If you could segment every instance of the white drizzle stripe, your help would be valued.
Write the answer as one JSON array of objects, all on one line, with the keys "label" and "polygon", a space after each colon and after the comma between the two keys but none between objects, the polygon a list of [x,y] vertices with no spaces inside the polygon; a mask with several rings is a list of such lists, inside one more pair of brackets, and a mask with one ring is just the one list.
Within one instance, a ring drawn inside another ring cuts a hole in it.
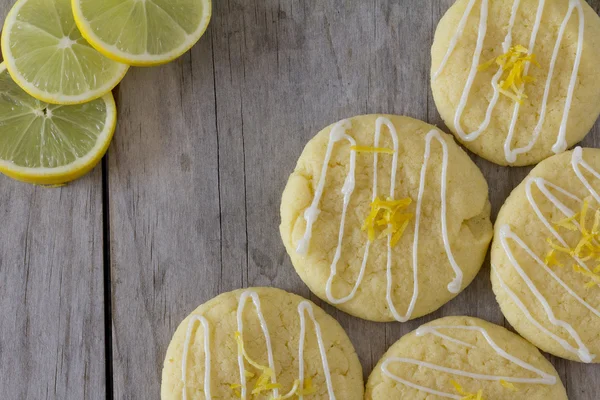
[{"label": "white drizzle stripe", "polygon": [[467,6],[466,10],[461,19],[458,26],[456,34],[452,38],[448,49],[438,69],[433,76],[433,80],[437,79],[445,67],[458,42],[459,38],[462,37],[468,18],[474,5],[476,0],[470,0]]},{"label": "white drizzle stripe", "polygon": [[210,339],[210,335],[209,324],[207,320],[204,316],[192,315],[188,323],[184,345],[182,360],[182,377],[181,377],[183,385],[182,394],[182,399],[187,400],[187,363],[192,332],[196,322],[200,322],[203,328],[204,336],[205,367],[204,390],[205,400],[211,400],[211,393],[210,389],[211,385],[211,362]]},{"label": "white drizzle stripe", "polygon": [[[354,297],[362,281],[366,269],[371,241],[367,241],[361,265],[357,279],[351,291],[347,296],[340,298],[333,296],[332,290],[333,280],[337,274],[337,264],[341,258],[341,254],[346,214],[351,195],[354,189],[355,175],[355,156],[355,151],[351,155],[351,161],[350,170],[347,176],[342,192],[344,195],[344,201],[336,251],[330,269],[330,274],[326,286],[326,295],[329,301],[333,304],[341,304],[350,300]],[[394,199],[395,187],[395,181],[398,158],[398,137],[395,128],[389,119],[380,116],[376,121],[376,129],[374,141],[374,147],[379,147],[379,142],[383,123],[388,127],[393,143],[393,158],[391,170],[390,187],[390,197]],[[372,201],[377,198],[377,180],[378,154],[374,152],[374,163]],[[391,246],[389,242],[390,235],[388,235],[388,265],[390,258]]]},{"label": "white drizzle stripe", "polygon": [[575,173],[582,183],[598,203],[600,203],[600,197],[590,184],[587,179],[583,175],[579,167],[582,166],[595,177],[600,180],[600,174],[591,167],[588,163],[583,160],[582,147],[576,147],[573,152],[571,162],[572,167]]},{"label": "white drizzle stripe", "polygon": [[[446,197],[447,185],[448,151],[447,144],[438,131],[432,129],[425,137],[426,145],[423,165],[421,171],[415,223],[415,233],[413,243],[413,294],[406,315],[400,315],[393,303],[392,296],[392,258],[391,233],[387,236],[386,289],[386,300],[393,317],[400,322],[407,322],[411,317],[419,294],[418,277],[418,239],[421,209],[425,186],[426,173],[431,153],[431,142],[434,138],[442,145],[443,157],[441,176],[441,222],[442,237],[446,254],[456,276],[448,285],[448,290],[452,293],[458,293],[462,286],[463,272],[456,262],[452,253],[447,228],[447,204]],[[352,151],[350,157],[350,167],[342,191],[344,198],[337,245],[326,286],[326,295],[329,302],[333,304],[342,304],[354,298],[364,277],[370,249],[371,241],[367,241],[360,269],[355,283],[349,294],[341,298],[336,298],[332,292],[333,281],[337,273],[337,265],[341,257],[343,241],[345,221],[348,205],[355,187],[356,152]],[[323,194],[328,165],[333,152],[333,144],[342,139],[347,139],[353,147],[356,143],[354,139],[344,132],[352,127],[347,119],[338,123],[332,128],[321,174],[311,206],[304,213],[307,224],[304,236],[297,247],[297,252],[304,255],[308,248],[307,244],[312,234],[312,227],[319,214],[318,205]],[[395,198],[395,185],[398,163],[399,146],[396,128],[388,118],[378,117],[376,121],[376,128],[374,138],[374,148],[379,146],[382,127],[387,125],[393,144],[393,157],[390,178],[390,198]],[[372,201],[378,197],[378,154],[374,152]]]},{"label": "white drizzle stripe", "polygon": [[466,345],[471,348],[476,348],[474,346],[456,339],[451,338],[439,332],[440,329],[452,329],[474,331],[481,333],[487,342],[498,355],[506,360],[538,375],[538,378],[523,378],[503,376],[479,374],[452,368],[448,368],[427,362],[408,358],[394,357],[389,357],[383,362],[381,367],[383,374],[393,380],[418,390],[443,397],[459,400],[464,397],[454,394],[440,391],[422,386],[403,379],[392,373],[388,368],[389,364],[394,363],[402,363],[415,365],[419,367],[423,367],[450,374],[475,379],[489,381],[502,381],[518,383],[525,383],[551,385],[556,384],[556,377],[536,368],[516,357],[511,355],[497,345],[484,328],[476,326],[422,326],[416,330],[416,336],[422,336],[426,334],[432,334],[450,340],[455,343],[462,345]]},{"label": "white drizzle stripe", "polygon": [[[561,27],[560,38],[557,42],[562,41],[568,20],[569,20],[573,10],[573,7],[577,8],[579,24],[577,52],[566,97],[564,109],[558,137],[556,142],[553,146],[552,149],[554,153],[559,153],[565,151],[567,147],[566,138],[566,132],[569,114],[576,83],[583,50],[584,28],[585,28],[583,7],[580,0],[570,0],[569,12]],[[560,48],[560,43],[556,45]]]},{"label": "white drizzle stripe", "polygon": [[466,135],[460,126],[460,119],[466,106],[469,94],[475,78],[477,74],[487,28],[488,4],[488,0],[482,0],[480,14],[480,19],[478,31],[478,36],[476,45],[469,74],[458,105],[454,120],[454,124],[457,131],[462,139],[468,141],[473,140],[479,135],[471,136]]},{"label": "white drizzle stripe", "polygon": [[[324,161],[321,172],[317,188],[311,206],[305,210],[304,217],[307,224],[303,238],[299,242],[296,250],[298,254],[306,254],[310,243],[312,232],[312,226],[317,219],[320,213],[319,206],[321,198],[323,194],[327,171],[335,143],[343,139],[348,139],[353,147],[357,143],[349,136],[345,132],[351,128],[351,124],[349,120],[342,120],[332,127]],[[352,179],[347,178],[343,191],[344,195],[344,207],[346,207],[353,190],[354,185],[355,151],[351,150],[350,171],[348,177],[352,176]]]},{"label": "white drizzle stripe", "polygon": [[568,90],[557,140],[551,149],[555,153],[563,152],[567,146],[565,138],[569,112],[571,107],[572,99],[575,88],[583,47],[584,22],[583,11],[580,0],[570,0],[567,13],[561,24],[551,59],[549,71],[545,86],[542,104],[538,121],[533,133],[531,141],[524,147],[513,150],[510,149],[512,139],[512,135],[508,136],[504,146],[507,161],[512,162],[516,161],[516,156],[531,150],[536,142],[542,130],[545,121],[547,110],[547,103],[549,96],[556,63],[560,51],[560,47],[568,23],[575,7],[579,12],[579,28],[578,47]]},{"label": "white drizzle stripe", "polygon": [[[329,398],[331,400],[336,400],[332,382],[325,348],[320,325],[315,319],[312,306],[308,301],[302,301],[298,307],[298,311],[300,318],[300,325],[299,358],[299,387],[304,388],[304,348],[306,332],[306,327],[305,312],[307,312],[314,325],[324,372]],[[298,395],[299,400],[303,399],[303,395]]]},{"label": "white drizzle stripe", "polygon": [[[542,130],[546,117],[547,105],[556,63],[567,25],[575,9],[577,9],[579,21],[577,51],[571,75],[559,130],[556,141],[552,148],[553,153],[560,153],[566,149],[566,131],[583,50],[584,29],[585,25],[583,8],[580,0],[569,0],[569,8],[561,24],[555,44],[545,85],[543,99],[540,110],[540,115],[531,139],[527,145],[519,148],[511,149],[516,125],[520,111],[520,106],[517,102],[514,107],[510,126],[504,145],[504,151],[506,160],[511,163],[516,161],[517,156],[531,150],[537,141]],[[462,140],[473,141],[488,127],[491,120],[491,116],[499,98],[498,81],[502,75],[501,67],[492,79],[494,94],[487,109],[485,118],[477,130],[468,134],[464,132],[460,122],[475,78],[477,74],[484,41],[487,32],[488,0],[481,0],[481,7],[477,41],[469,73],[454,119],[454,123],[457,133]],[[463,35],[465,26],[469,16],[472,11],[475,1],[471,0],[468,4],[461,20],[459,26],[439,67],[432,79],[436,80],[444,69],[459,40]],[[529,53],[533,54],[545,4],[545,0],[539,0],[535,23],[532,29],[529,46]],[[512,31],[521,0],[515,0],[512,7],[508,31],[502,46],[505,53],[509,50],[512,40]],[[528,62],[524,71],[525,76],[529,70],[530,63]]]},{"label": "white drizzle stripe", "polygon": [[405,322],[409,320],[414,310],[419,291],[418,278],[418,240],[419,236],[421,212],[425,186],[426,175],[431,153],[431,143],[434,138],[441,144],[443,152],[443,156],[441,176],[441,212],[442,236],[445,250],[450,263],[456,275],[454,279],[447,287],[451,293],[458,293],[462,284],[462,271],[455,261],[450,247],[450,243],[447,231],[446,212],[446,183],[448,163],[448,152],[447,145],[437,130],[432,130],[424,137],[426,141],[423,164],[421,169],[419,189],[415,217],[415,227],[413,243],[413,255],[412,259],[413,267],[413,295],[406,316],[400,316],[396,311],[391,304],[391,271],[388,267],[387,292],[388,305],[390,303],[390,309],[397,320],[401,322]]},{"label": "white drizzle stripe", "polygon": [[[313,322],[326,382],[329,399],[336,400],[326,350],[320,325],[314,315],[314,311],[311,303],[305,300],[300,303],[297,308],[300,321],[300,332],[298,356],[299,380],[299,387],[304,388],[305,371],[304,356],[306,333],[306,321],[305,312]],[[211,370],[210,329],[209,321],[203,316],[192,315],[188,323],[182,358],[182,374],[181,379],[183,384],[182,399],[187,400],[187,363],[193,328],[196,322],[200,322],[203,326],[205,359],[205,373],[204,386],[205,400],[211,400],[210,384]],[[237,322],[238,332],[243,335],[243,314],[248,298],[252,298],[266,343],[269,366],[274,373],[271,382],[276,385],[276,374],[269,331],[264,315],[262,314],[259,295],[255,291],[247,290],[241,294],[238,304],[237,315]],[[241,384],[241,399],[245,400],[247,395],[245,362],[243,354],[238,354],[238,362]],[[273,397],[278,398],[278,389],[274,388],[272,392]],[[303,399],[303,395],[298,395],[299,400]]]},{"label": "white drizzle stripe", "polygon": [[[487,108],[485,118],[477,130],[468,134],[464,132],[460,121],[464,112],[473,81],[478,69],[478,65],[472,65],[470,74],[474,74],[471,80],[467,82],[469,86],[465,86],[457,111],[454,122],[457,132],[462,139],[468,141],[475,140],[489,126],[494,109],[500,96],[500,92],[498,83],[504,72],[503,68],[499,66],[497,71],[491,81],[494,92],[493,96]],[[503,53],[508,52],[512,44],[512,32],[521,0],[515,0],[511,12],[511,16],[509,22],[508,31],[502,44]],[[484,18],[484,12],[487,20],[487,13],[488,7],[487,0],[482,3],[481,18]],[[479,54],[476,60],[478,64],[481,53],[481,49],[479,49]]]},{"label": "white drizzle stripe", "polygon": [[[516,102],[514,108],[508,134],[504,144],[505,159],[510,162],[516,161],[517,155],[530,150],[537,140],[537,136],[540,133],[535,131],[533,137],[528,145],[520,149],[515,149],[513,152],[510,148],[514,134],[514,132],[520,111],[520,103]],[[533,54],[535,49],[535,45],[540,26],[544,8],[545,8],[545,0],[539,0],[535,21],[530,38],[528,53]],[[527,76],[531,63],[526,61],[524,72],[524,75]],[[520,90],[524,89],[524,85],[521,85]]]},{"label": "white drizzle stripe", "polygon": [[524,304],[514,292],[510,288],[505,282],[502,278],[498,272],[496,267],[492,263],[492,270],[497,278],[499,283],[502,288],[509,296],[521,311],[523,312],[525,316],[531,323],[558,343],[566,350],[573,353],[578,355],[579,349],[573,347],[565,340],[559,337],[552,332],[547,329],[538,322],[531,314]]},{"label": "white drizzle stripe", "polygon": [[574,328],[568,323],[556,317],[549,303],[539,291],[533,282],[521,267],[510,249],[507,239],[513,240],[548,273],[571,295],[583,303],[588,304],[582,299],[551,270],[545,264],[525,243],[520,237],[513,233],[508,225],[504,225],[500,227],[499,234],[500,243],[504,250],[512,265],[527,285],[536,298],[541,304],[546,313],[548,319],[553,325],[565,329],[577,344],[578,348],[577,354],[582,362],[591,363],[595,355],[591,354]]},{"label": "white drizzle stripe", "polygon": [[[569,247],[564,239],[552,226],[549,221],[545,218],[533,196],[531,188],[534,183],[550,202],[560,210],[567,218],[571,218],[576,213],[568,207],[557,198],[548,190],[547,186],[580,203],[583,201],[576,196],[558,186],[551,183],[540,177],[532,177],[527,180],[526,185],[526,195],[530,204],[538,218],[559,242],[564,247]],[[570,255],[581,267],[589,271],[589,267],[579,258],[573,255]],[[600,312],[594,309],[590,305],[586,303],[585,306],[600,317]],[[572,221],[578,228],[580,224],[576,221]]]},{"label": "white drizzle stripe", "polygon": [[[256,310],[256,311],[265,340],[267,351],[269,367],[274,372],[271,381],[272,384],[276,384],[276,372],[274,363],[273,354],[269,331],[263,314],[262,313],[259,295],[254,291],[246,291],[241,294],[237,311],[237,324],[238,332],[242,335],[241,340],[243,340],[243,312],[248,298],[251,298]],[[240,351],[238,354],[238,362],[240,374],[241,388],[241,399],[246,400],[247,388],[245,370],[245,363],[244,356]],[[279,394],[278,388],[272,389],[273,397],[277,397]]]}]

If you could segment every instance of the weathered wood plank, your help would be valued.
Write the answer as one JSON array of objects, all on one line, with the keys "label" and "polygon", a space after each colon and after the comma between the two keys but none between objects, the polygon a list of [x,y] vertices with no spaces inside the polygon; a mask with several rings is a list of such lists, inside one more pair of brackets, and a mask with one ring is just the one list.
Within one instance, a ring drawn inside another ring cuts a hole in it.
[{"label": "weathered wood plank", "polygon": [[[156,69],[132,71],[119,90],[121,125],[109,154],[110,219],[115,399],[157,398],[163,355],[176,325],[188,312],[217,293],[245,286],[277,286],[315,299],[295,274],[278,236],[279,202],[285,182],[306,142],[322,127],[347,116],[375,112],[404,114],[442,125],[429,91],[429,48],[437,22],[453,0],[424,0],[355,2],[336,0],[216,0],[210,29],[197,47],[178,62]],[[329,306],[324,307],[347,329],[367,374],[390,344],[425,321],[445,315],[470,314],[501,324],[505,322],[490,289],[488,265],[465,292],[433,315],[407,324],[375,324],[350,317]],[[553,359],[574,400],[598,399],[596,380],[600,377],[598,368]],[[507,196],[528,172],[528,168],[500,168],[473,156],[490,182],[494,216]],[[598,129],[586,142],[597,146]]]},{"label": "weathered wood plank", "polygon": [[0,176],[0,218],[2,225],[0,248],[0,385],[2,398],[19,400],[38,399],[102,399],[106,397],[105,378],[104,303],[102,248],[102,198],[101,169],[97,167],[93,173],[79,181],[59,189],[49,189],[22,184]]},{"label": "weathered wood plank", "polygon": [[176,62],[154,69],[133,69],[120,86],[118,101],[121,121],[108,156],[109,164],[110,253],[111,259],[114,399],[153,399],[158,397],[164,353],[174,330],[181,320],[198,305],[216,295],[221,290],[220,277],[221,260],[217,138],[216,134],[211,35],[210,30],[194,49]]}]

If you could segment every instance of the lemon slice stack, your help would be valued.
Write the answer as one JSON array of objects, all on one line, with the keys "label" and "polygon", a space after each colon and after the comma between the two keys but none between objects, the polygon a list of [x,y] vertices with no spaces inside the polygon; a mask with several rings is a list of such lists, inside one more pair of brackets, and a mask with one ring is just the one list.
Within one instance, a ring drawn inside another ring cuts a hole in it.
[{"label": "lemon slice stack", "polygon": [[191,48],[200,38],[207,28],[211,15],[211,1],[205,0],[18,0],[7,16],[2,33],[1,43],[4,62],[0,67],[0,172],[26,182],[40,184],[62,184],[77,178],[89,171],[98,163],[108,148],[116,125],[116,108],[111,91],[124,77],[130,65],[141,66],[159,65],[175,59]]}]

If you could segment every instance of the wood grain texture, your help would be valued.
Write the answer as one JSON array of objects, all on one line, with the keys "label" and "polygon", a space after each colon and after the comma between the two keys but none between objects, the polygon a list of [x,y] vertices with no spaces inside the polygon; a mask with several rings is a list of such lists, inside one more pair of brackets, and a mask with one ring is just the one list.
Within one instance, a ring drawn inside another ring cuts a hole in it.
[{"label": "wood grain texture", "polygon": [[[171,335],[181,319],[198,305],[220,292],[248,286],[275,286],[312,298],[340,321],[355,345],[366,376],[389,345],[424,322],[446,315],[474,315],[506,326],[490,287],[489,263],[465,293],[432,315],[406,324],[375,324],[347,316],[312,296],[293,270],[278,235],[280,194],[304,144],[321,128],[346,116],[378,112],[404,114],[443,126],[434,105],[429,86],[429,48],[435,27],[452,0],[367,1],[355,2],[336,0],[222,0],[214,2],[214,15],[208,32],[192,52],[173,64],[150,70],[133,70],[119,89],[121,124],[109,157],[111,259],[113,282],[114,399],[155,398],[159,393],[162,359]],[[573,400],[598,399],[599,368],[553,359]],[[489,181],[494,217],[507,195],[527,175],[529,168],[501,168],[473,156]],[[585,142],[593,146],[599,135],[598,129]]]},{"label": "wood grain texture", "polygon": [[[106,397],[105,363],[112,367],[108,399],[159,399],[162,361],[171,336],[180,321],[198,305],[224,291],[250,286],[276,286],[308,297],[324,307],[347,330],[363,364],[365,379],[388,346],[424,322],[447,315],[473,315],[508,327],[491,292],[488,262],[473,283],[456,299],[429,316],[407,323],[374,324],[351,317],[315,298],[295,274],[278,234],[280,195],[304,145],[320,128],[347,116],[380,112],[409,115],[444,127],[432,99],[429,81],[429,48],[438,20],[454,0],[214,0],[214,14],[209,30],[193,50],[174,63],[151,69],[132,69],[116,93],[120,115],[117,134],[108,155],[106,176],[99,168],[85,178],[65,188],[50,190],[0,179],[0,215],[3,225],[0,249],[0,397],[8,399],[101,399]],[[572,400],[596,400],[600,399],[600,365],[584,365],[550,357],[560,374]],[[472,155],[488,180],[494,217],[511,190],[524,178],[531,168],[501,168]],[[112,352],[105,361],[103,264],[110,266],[111,310]],[[582,144],[600,148],[600,123]],[[108,224],[103,227],[102,180],[109,188],[104,197]],[[0,0],[0,15],[5,15],[13,0]],[[103,229],[108,229],[109,251],[103,252]],[[600,11],[600,0],[589,0],[596,11]]]},{"label": "wood grain texture", "polygon": [[104,302],[102,248],[102,195],[101,172],[98,167],[88,176],[74,184],[58,189],[49,189],[22,184],[0,176],[0,219],[2,226],[0,247],[0,397],[9,400],[56,399],[104,399],[106,395],[105,381]]}]

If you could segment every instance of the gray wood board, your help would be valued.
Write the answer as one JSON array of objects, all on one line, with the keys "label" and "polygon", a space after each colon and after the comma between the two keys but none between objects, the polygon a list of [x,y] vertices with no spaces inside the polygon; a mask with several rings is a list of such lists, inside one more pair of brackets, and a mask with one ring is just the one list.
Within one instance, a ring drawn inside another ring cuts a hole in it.
[{"label": "gray wood board", "polygon": [[[349,333],[367,375],[388,346],[424,322],[446,315],[470,314],[507,326],[492,294],[487,264],[473,284],[458,298],[430,316],[404,324],[376,324],[350,317],[313,297],[294,272],[278,235],[280,194],[303,146],[319,129],[343,117],[376,112],[404,114],[442,125],[431,97],[429,83],[429,48],[437,22],[452,1],[274,1],[223,0],[215,2],[212,24],[199,45],[178,62],[153,70],[133,70],[121,87],[119,97],[123,115],[116,141],[109,154],[110,209],[113,283],[115,398],[139,398],[158,395],[162,358],[175,327],[195,307],[220,292],[244,286],[276,286],[312,298],[336,318]],[[600,368],[553,359],[573,400],[598,399]],[[529,168],[500,168],[473,156],[490,182],[494,216],[513,187],[523,179]],[[595,145],[598,127],[584,144]]]},{"label": "gray wood board", "polygon": [[9,400],[73,399],[101,399],[105,397],[105,339],[102,231],[102,186],[100,169],[96,169],[90,175],[71,185],[58,189],[50,189],[28,185],[0,177],[0,218],[2,225],[0,248],[0,381],[1,398]]},{"label": "gray wood board", "polygon": [[[139,398],[158,395],[162,359],[172,333],[183,318],[197,306],[218,293],[244,286],[276,286],[309,297],[338,319],[354,343],[367,375],[388,346],[424,322],[446,315],[468,314],[507,326],[494,298],[489,280],[489,264],[463,294],[432,315],[404,324],[376,324],[350,317],[314,298],[295,274],[278,235],[280,194],[305,143],[321,128],[346,116],[379,112],[403,114],[442,125],[429,91],[429,48],[438,19],[451,4],[452,0],[369,1],[216,0],[210,29],[192,53],[172,64],[154,70],[133,70],[121,87],[119,98],[123,114],[115,145],[111,148],[109,168],[113,281],[115,398]],[[600,368],[553,359],[573,400],[598,399]],[[513,187],[519,183],[530,169],[498,167],[473,156],[490,182],[494,216]],[[584,144],[594,145],[600,133],[597,128]]]},{"label": "gray wood board", "polygon": [[[380,112],[408,115],[443,126],[429,91],[429,48],[437,22],[453,0],[215,0],[212,24],[198,45],[176,62],[154,69],[132,69],[115,93],[120,113],[116,137],[107,157],[105,173],[99,168],[74,184],[58,189],[43,189],[0,178],[3,228],[0,249],[0,387],[6,399],[159,399],[162,362],[170,337],[181,320],[198,305],[221,292],[248,286],[276,286],[313,299],[341,322],[355,345],[366,377],[388,346],[424,322],[447,315],[473,315],[509,327],[495,302],[489,281],[489,264],[460,296],[432,315],[404,324],[376,324],[350,317],[314,297],[297,277],[281,243],[278,231],[280,194],[305,143],[322,127],[347,116]],[[573,400],[600,399],[600,366],[583,365],[551,357]],[[507,195],[531,169],[499,167],[472,156],[489,180],[494,217]],[[600,147],[600,123],[582,144]],[[0,0],[0,15],[5,16],[13,0]],[[110,240],[103,253],[103,229]],[[105,343],[105,328],[112,336],[112,342]],[[104,298],[104,283],[110,290],[110,298]],[[589,1],[600,12],[600,0]],[[105,344],[113,347],[105,359]]]},{"label": "gray wood board", "polygon": [[[0,236],[0,398],[10,400],[75,399],[104,399],[106,395],[105,321],[104,306],[102,170],[99,166],[91,173],[77,182],[63,188],[49,189],[20,183],[0,175],[0,220],[2,224]],[[5,17],[14,1],[0,0],[0,16]]]}]

